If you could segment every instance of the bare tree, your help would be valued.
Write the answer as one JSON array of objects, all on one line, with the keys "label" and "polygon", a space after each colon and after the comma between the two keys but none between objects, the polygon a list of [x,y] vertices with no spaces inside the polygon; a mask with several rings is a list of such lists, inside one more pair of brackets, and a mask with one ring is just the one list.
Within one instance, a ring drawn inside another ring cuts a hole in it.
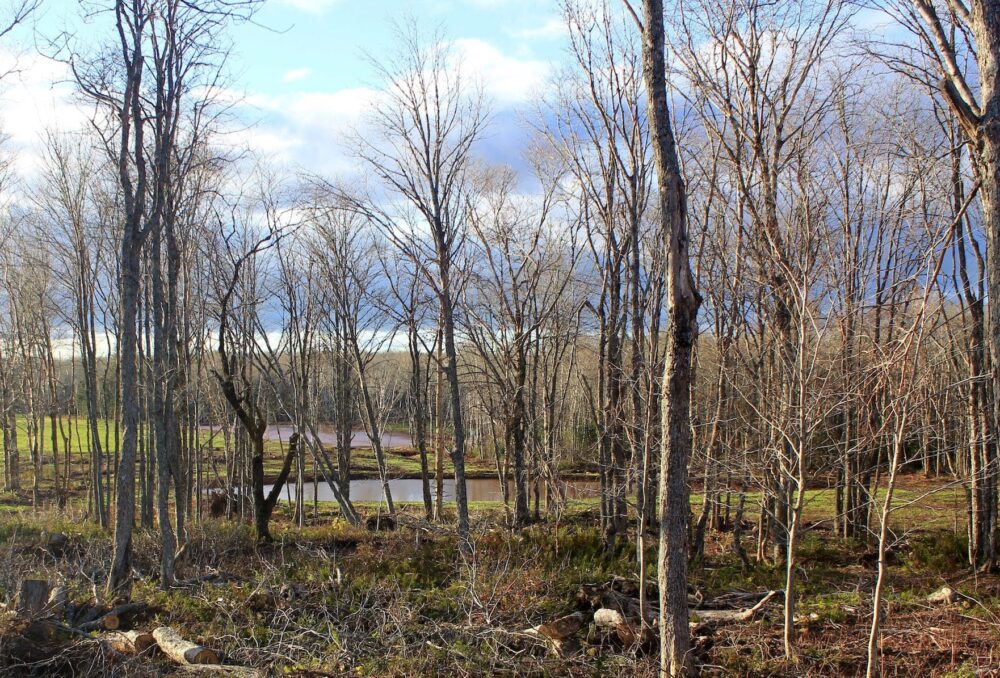
[{"label": "bare tree", "polygon": [[253,209],[235,209],[230,225],[219,219],[219,248],[210,255],[219,265],[216,275],[218,325],[217,346],[219,367],[215,371],[216,380],[249,441],[249,489],[252,494],[255,530],[259,541],[271,541],[270,518],[295,459],[298,436],[290,443],[276,479],[266,494],[264,473],[265,437],[268,425],[268,405],[265,393],[268,382],[265,340],[260,336],[262,305],[260,285],[267,266],[261,255],[271,251],[286,232],[288,224],[270,188],[265,186],[261,196],[264,224],[255,224]]},{"label": "bare tree", "polygon": [[672,129],[666,79],[663,7],[661,0],[644,0],[642,19],[625,3],[639,28],[643,41],[643,69],[647,92],[652,146],[657,173],[661,226],[667,248],[666,280],[668,321],[662,414],[662,439],[659,502],[660,534],[658,562],[658,575],[660,602],[661,671],[671,676],[690,674],[691,666],[687,598],[688,520],[690,509],[688,470],[691,448],[690,410],[692,377],[692,352],[697,334],[697,315],[701,300],[690,268],[685,189]]},{"label": "bare tree", "polygon": [[[345,204],[365,215],[394,246],[415,265],[437,299],[441,323],[444,376],[448,382],[453,442],[451,457],[455,475],[458,530],[463,552],[470,552],[468,502],[465,475],[466,434],[464,422],[456,336],[456,306],[460,284],[460,270],[454,265],[462,251],[466,234],[465,211],[471,189],[468,174],[472,152],[486,122],[481,92],[461,75],[460,69],[443,40],[438,38],[425,45],[415,25],[398,30],[399,53],[376,66],[385,84],[383,99],[371,113],[371,135],[357,140],[358,156],[377,181],[383,193],[360,198],[346,193]],[[388,194],[406,205],[401,211],[381,198]]]},{"label": "bare tree", "polygon": [[376,276],[379,271],[375,251],[378,245],[372,240],[373,230],[355,211],[334,208],[324,208],[314,221],[319,241],[312,251],[323,252],[322,272],[329,300],[328,311],[333,316],[332,321],[341,331],[341,337],[356,374],[361,410],[376,461],[385,501],[390,514],[395,513],[382,442],[381,417],[370,383],[370,369],[374,360],[390,345],[395,333],[383,310],[386,293]]},{"label": "bare tree", "polygon": [[[467,334],[478,355],[483,389],[493,389],[499,396],[500,405],[491,416],[503,422],[503,446],[513,465],[514,504],[513,524],[520,527],[529,519],[528,458],[531,430],[529,405],[530,393],[534,391],[530,377],[536,366],[531,359],[534,339],[559,303],[570,280],[577,253],[573,232],[554,223],[554,198],[558,177],[545,187],[537,204],[522,204],[514,193],[515,178],[512,172],[488,168],[483,171],[481,197],[475,206],[470,206],[470,224],[474,240],[471,244],[478,260],[486,263],[479,272],[473,272],[465,293],[464,314]],[[506,477],[501,473],[500,482],[505,489]]]},{"label": "bare tree", "polygon": [[[98,104],[94,126],[110,159],[115,163],[122,202],[124,228],[120,244],[119,283],[121,294],[119,350],[123,436],[116,480],[115,552],[107,583],[110,591],[127,594],[131,569],[130,560],[135,507],[135,469],[140,422],[139,368],[137,359],[139,308],[142,297],[141,267],[144,248],[152,234],[155,238],[172,222],[171,205],[176,196],[175,173],[180,141],[179,130],[187,100],[197,84],[211,88],[226,51],[219,45],[220,31],[231,19],[252,15],[258,0],[222,0],[196,5],[178,0],[160,0],[154,4],[137,0],[116,0],[114,8],[115,49],[89,58],[71,47],[69,60],[77,84],[83,96]],[[165,586],[171,581],[176,540],[166,509],[166,486],[176,467],[174,453],[177,448],[173,424],[161,422],[161,469],[160,524],[164,550],[161,572]]]}]

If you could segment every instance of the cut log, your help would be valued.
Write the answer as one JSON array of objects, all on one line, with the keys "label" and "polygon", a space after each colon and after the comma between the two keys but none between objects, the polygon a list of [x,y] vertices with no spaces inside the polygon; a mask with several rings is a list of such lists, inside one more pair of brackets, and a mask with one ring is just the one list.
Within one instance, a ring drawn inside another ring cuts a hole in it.
[{"label": "cut log", "polygon": [[72,620],[74,626],[78,628],[82,628],[99,617],[107,611],[104,608],[97,604],[91,606],[89,605],[81,607],[77,612],[76,618]]},{"label": "cut log", "polygon": [[576,633],[583,625],[586,621],[586,616],[581,612],[576,612],[550,622],[539,625],[530,630],[552,640],[559,641],[565,640]]},{"label": "cut log", "polygon": [[220,660],[216,652],[208,648],[190,642],[186,640],[170,627],[159,627],[152,632],[153,637],[160,648],[166,655],[179,664],[219,664]]},{"label": "cut log", "polygon": [[123,632],[114,632],[106,634],[102,639],[107,645],[117,652],[129,655],[139,654],[156,645],[156,641],[151,633],[136,631],[127,631]]},{"label": "cut log", "polygon": [[18,620],[19,626],[12,627],[16,632],[22,634],[25,639],[31,640],[42,645],[47,645],[52,643],[59,644],[77,637],[88,637],[88,634],[68,626],[57,620],[50,618],[43,618],[34,620]]},{"label": "cut log", "polygon": [[78,628],[85,631],[102,630],[112,631],[117,630],[122,626],[123,620],[126,616],[146,609],[147,605],[144,603],[126,603],[115,607],[101,615],[97,618],[88,622],[79,625]]},{"label": "cut log", "polygon": [[579,644],[573,636],[579,631],[587,620],[587,616],[581,612],[576,612],[550,622],[526,629],[524,633],[544,640],[554,656],[567,657],[577,653],[579,649]]},{"label": "cut log", "polygon": [[594,622],[596,626],[604,628],[617,628],[629,624],[624,616],[619,611],[608,608],[601,608],[594,612]]},{"label": "cut log", "polygon": [[50,592],[50,586],[47,581],[27,579],[21,582],[15,605],[15,611],[18,617],[30,619],[42,616],[47,604]]},{"label": "cut log", "polygon": [[594,622],[597,627],[612,630],[620,641],[627,646],[635,646],[640,640],[640,635],[636,630],[634,625],[620,611],[609,608],[601,608],[594,612]]},{"label": "cut log", "polygon": [[48,536],[44,549],[54,558],[59,558],[63,556],[68,542],[68,537],[65,533],[57,532]]},{"label": "cut log", "polygon": [[[620,612],[626,617],[632,619],[638,619],[640,609],[639,600],[617,591],[610,584],[601,586],[587,585],[582,586],[577,595],[578,601],[581,605],[594,609],[606,608]],[[645,609],[645,619],[647,624],[652,625],[657,615],[657,607],[654,601],[648,600]]]}]

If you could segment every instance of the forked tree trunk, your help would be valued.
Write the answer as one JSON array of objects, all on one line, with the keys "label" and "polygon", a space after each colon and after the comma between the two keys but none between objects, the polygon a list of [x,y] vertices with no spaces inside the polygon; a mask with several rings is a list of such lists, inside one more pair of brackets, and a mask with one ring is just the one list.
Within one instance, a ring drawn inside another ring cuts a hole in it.
[{"label": "forked tree trunk", "polygon": [[258,541],[269,542],[273,539],[269,530],[269,522],[275,506],[286,481],[290,473],[292,465],[297,456],[300,437],[298,433],[293,433],[289,440],[289,445],[278,476],[266,496],[264,492],[264,433],[266,428],[262,426],[252,433],[253,456],[251,462],[251,479],[254,507],[255,528]]}]

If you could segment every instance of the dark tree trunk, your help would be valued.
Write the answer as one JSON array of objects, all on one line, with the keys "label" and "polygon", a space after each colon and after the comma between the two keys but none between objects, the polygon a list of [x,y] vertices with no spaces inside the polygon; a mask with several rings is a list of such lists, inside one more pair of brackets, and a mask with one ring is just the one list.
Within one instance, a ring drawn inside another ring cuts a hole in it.
[{"label": "dark tree trunk", "polygon": [[441,290],[442,329],[445,356],[444,373],[449,385],[454,442],[451,453],[454,468],[456,508],[458,523],[458,536],[463,553],[470,554],[468,503],[464,459],[465,455],[465,434],[458,369],[453,306],[447,268],[443,266]]}]

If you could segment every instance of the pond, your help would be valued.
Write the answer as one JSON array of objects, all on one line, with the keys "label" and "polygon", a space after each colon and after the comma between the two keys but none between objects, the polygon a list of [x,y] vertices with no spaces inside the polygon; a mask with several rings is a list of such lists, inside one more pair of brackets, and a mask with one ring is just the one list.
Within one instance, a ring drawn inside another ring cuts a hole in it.
[{"label": "pond", "polygon": [[[265,434],[266,440],[287,442],[295,430],[294,426],[290,424],[275,424],[267,427]],[[382,448],[407,447],[413,446],[410,435],[403,433],[385,432],[382,436]],[[317,427],[318,436],[323,446],[333,446],[337,444],[336,430],[332,425],[322,424]],[[371,442],[367,434],[363,431],[352,431],[351,448],[371,448]]]},{"label": "pond", "polygon": [[[495,478],[478,478],[466,480],[469,501],[502,501],[501,483]],[[394,502],[423,502],[422,484],[420,479],[390,479],[389,484]],[[383,498],[381,481],[376,479],[351,480],[350,487],[351,500],[355,502],[379,502]],[[570,480],[565,483],[567,497],[571,499],[594,497],[598,495],[599,487],[597,481],[589,480]],[[455,482],[453,478],[445,478],[443,485],[443,495],[446,502],[454,502]],[[325,481],[318,483],[318,500],[323,501],[335,501],[332,491]],[[282,500],[294,495],[295,484],[290,482],[282,492]],[[314,485],[310,482],[305,488],[306,501],[312,501]],[[432,496],[435,491],[435,484],[432,478],[431,483]],[[265,489],[265,494],[269,492],[272,486],[268,485]]]}]

